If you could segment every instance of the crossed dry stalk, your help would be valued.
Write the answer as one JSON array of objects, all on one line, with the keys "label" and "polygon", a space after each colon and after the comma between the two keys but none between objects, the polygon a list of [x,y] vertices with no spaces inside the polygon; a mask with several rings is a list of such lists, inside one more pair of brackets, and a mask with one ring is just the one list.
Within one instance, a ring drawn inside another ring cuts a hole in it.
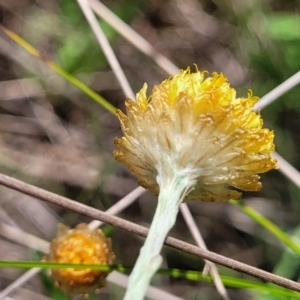
[{"label": "crossed dry stalk", "polygon": [[[7,187],[20,192],[49,203],[72,210],[111,225],[145,237],[146,237],[149,229],[118,217],[109,215],[104,212],[69,199],[34,186],[0,173],[0,184]],[[218,264],[237,270],[264,280],[295,291],[300,292],[300,283],[284,278],[243,263],[237,261],[215,253],[190,244],[171,237],[167,237],[165,244],[178,249]]]}]

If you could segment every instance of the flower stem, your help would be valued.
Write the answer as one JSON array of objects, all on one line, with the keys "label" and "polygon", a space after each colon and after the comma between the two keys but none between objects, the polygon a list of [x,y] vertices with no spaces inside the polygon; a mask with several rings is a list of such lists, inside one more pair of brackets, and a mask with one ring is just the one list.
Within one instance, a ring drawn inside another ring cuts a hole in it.
[{"label": "flower stem", "polygon": [[175,223],[181,201],[185,192],[187,185],[187,179],[176,177],[167,185],[161,185],[160,194],[158,200],[158,205],[147,237],[145,243],[141,249],[140,253],[129,279],[128,288],[124,298],[124,300],[139,300],[143,299],[154,273],[158,270],[162,262],[162,258],[160,254],[164,241],[169,231]]}]

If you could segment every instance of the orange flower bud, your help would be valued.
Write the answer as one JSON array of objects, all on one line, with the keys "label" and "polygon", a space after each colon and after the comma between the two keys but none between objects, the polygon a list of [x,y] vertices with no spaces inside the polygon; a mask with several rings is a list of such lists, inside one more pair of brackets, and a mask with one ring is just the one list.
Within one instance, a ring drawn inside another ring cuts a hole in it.
[{"label": "orange flower bud", "polygon": [[[90,230],[86,224],[80,224],[75,227],[75,229],[71,229],[63,224],[59,224],[57,237],[51,242],[50,253],[45,256],[44,259],[49,262],[83,264],[102,264],[100,265],[110,264],[114,261],[115,256],[111,249],[111,239],[105,236],[101,229]],[[51,270],[51,274],[56,283],[57,287],[63,290],[67,293],[71,295],[79,294],[83,296],[100,289],[105,286],[105,279],[109,272],[99,270],[85,269],[61,268],[63,269],[55,269]]]}]

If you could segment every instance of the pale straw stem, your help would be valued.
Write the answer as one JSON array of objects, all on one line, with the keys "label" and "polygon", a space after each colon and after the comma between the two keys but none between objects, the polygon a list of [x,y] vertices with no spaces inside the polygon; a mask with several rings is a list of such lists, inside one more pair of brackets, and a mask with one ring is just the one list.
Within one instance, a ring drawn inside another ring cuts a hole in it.
[{"label": "pale straw stem", "polygon": [[124,92],[126,97],[133,99],[136,98],[120,65],[111,47],[94,14],[87,0],[77,0],[78,3],[88,22],[100,45],[109,63],[119,82],[121,87]]},{"label": "pale straw stem", "polygon": [[39,268],[33,268],[27,271],[23,274],[16,280],[0,292],[0,300],[7,299],[6,297],[13,292],[18,289],[41,271],[41,269]]},{"label": "pale straw stem", "polygon": [[254,107],[254,110],[258,111],[270,104],[281,96],[300,83],[300,71],[299,71],[290,77],[282,83],[268,93],[259,100]]},{"label": "pale straw stem", "polygon": [[271,155],[277,160],[279,168],[279,171],[289,179],[299,188],[300,188],[300,172],[289,163],[277,153],[276,152]]},{"label": "pale straw stem", "polygon": [[[125,209],[134,202],[142,195],[148,190],[146,190],[142,187],[138,187],[124,197],[119,201],[107,210],[106,213],[110,214],[111,215],[117,215]],[[89,229],[93,229],[97,228],[103,224],[104,223],[98,220],[93,220],[93,221],[89,223]]]},{"label": "pale straw stem", "polygon": [[0,235],[1,235],[7,238],[18,242],[18,243],[37,250],[43,252],[47,252],[49,249],[49,243],[46,241],[42,239],[26,233],[17,229],[14,227],[7,225],[3,223],[0,223]]},{"label": "pale straw stem", "polygon": [[[180,206],[180,210],[183,217],[196,243],[199,247],[207,250],[207,247],[199,229],[191,213],[187,204],[183,202]],[[228,294],[221,279],[216,266],[215,264],[207,260],[204,260],[207,268],[212,277],[217,290],[220,295],[224,300],[228,300],[230,299]]]},{"label": "pale straw stem", "polygon": [[95,13],[108,23],[112,27],[120,34],[142,52],[153,59],[155,63],[169,75],[171,74],[173,75],[179,72],[178,67],[174,64],[167,58],[156,50],[151,44],[135,31],[127,24],[123,21],[104,5],[100,1],[94,0],[88,0],[92,9],[96,12]]}]

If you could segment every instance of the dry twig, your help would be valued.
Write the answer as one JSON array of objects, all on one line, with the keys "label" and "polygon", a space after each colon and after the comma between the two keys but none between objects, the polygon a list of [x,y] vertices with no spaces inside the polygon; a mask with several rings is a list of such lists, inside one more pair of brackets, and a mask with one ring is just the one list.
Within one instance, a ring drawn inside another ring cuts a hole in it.
[{"label": "dry twig", "polygon": [[[125,220],[118,217],[109,215],[106,213],[91,207],[85,205],[34,186],[13,178],[4,174],[0,174],[0,184],[20,192],[50,203],[84,214],[93,218],[114,226],[145,237],[148,233],[148,229],[144,227]],[[215,253],[181,241],[171,237],[168,237],[164,243],[168,245],[183,251],[213,262],[248,274],[264,280],[295,291],[300,292],[300,283],[284,278],[237,261]]]}]

